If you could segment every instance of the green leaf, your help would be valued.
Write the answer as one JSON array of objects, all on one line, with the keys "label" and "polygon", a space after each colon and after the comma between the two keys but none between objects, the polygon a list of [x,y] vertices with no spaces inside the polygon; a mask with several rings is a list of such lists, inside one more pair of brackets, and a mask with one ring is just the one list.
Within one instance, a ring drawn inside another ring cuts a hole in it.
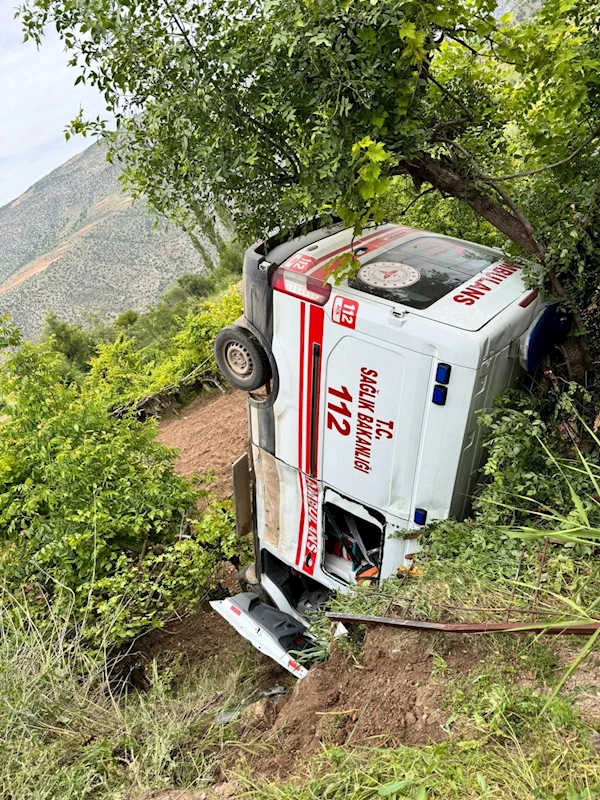
[{"label": "green leaf", "polygon": [[401,780],[386,784],[378,789],[378,796],[383,797],[391,797],[401,791],[412,786],[414,781],[407,779]]}]

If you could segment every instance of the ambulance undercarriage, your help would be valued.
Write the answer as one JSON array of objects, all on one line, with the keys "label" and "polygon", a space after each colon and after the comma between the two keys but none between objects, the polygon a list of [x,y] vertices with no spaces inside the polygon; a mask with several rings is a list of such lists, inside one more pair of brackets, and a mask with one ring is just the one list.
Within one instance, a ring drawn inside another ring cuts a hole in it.
[{"label": "ambulance undercarriage", "polygon": [[[482,453],[477,411],[491,406],[495,397],[514,382],[524,367],[531,370],[569,327],[561,312],[524,285],[520,266],[506,262],[500,251],[402,226],[387,225],[367,230],[358,240],[340,226],[311,232],[280,244],[271,239],[248,250],[244,268],[244,318],[218,335],[215,346],[219,366],[232,384],[249,392],[250,463],[243,460],[236,466],[236,506],[240,533],[253,529],[256,561],[245,582],[252,591],[212,604],[243,636],[299,677],[306,672],[293,655],[307,645],[306,614],[326,601],[330,592],[361,584],[373,585],[411,564],[423,526],[436,519],[465,517]],[[361,268],[337,286],[326,274],[335,259],[351,251]]]}]

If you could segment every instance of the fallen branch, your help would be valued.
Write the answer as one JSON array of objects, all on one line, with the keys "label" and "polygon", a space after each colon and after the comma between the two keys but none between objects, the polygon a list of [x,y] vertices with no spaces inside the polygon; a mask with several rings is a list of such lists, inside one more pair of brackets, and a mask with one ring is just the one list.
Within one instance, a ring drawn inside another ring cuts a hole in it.
[{"label": "fallen branch", "polygon": [[401,628],[437,631],[452,633],[465,633],[469,634],[494,632],[499,633],[517,633],[589,636],[600,630],[600,620],[588,623],[581,623],[577,621],[539,623],[526,625],[515,622],[511,623],[501,622],[464,623],[456,622],[438,622],[427,620],[417,620],[392,618],[328,612],[325,617],[335,622],[382,625]]},{"label": "fallen branch", "polygon": [[133,400],[111,411],[114,416],[120,416],[124,413],[131,410],[139,410],[152,401],[163,399],[199,377],[203,371],[206,373],[203,379],[214,384],[222,391],[224,391],[212,373],[208,373],[205,369],[206,365],[211,361],[207,359],[196,367],[189,373],[177,381],[167,385],[156,391],[148,394],[137,400]]},{"label": "fallen branch", "polygon": [[567,163],[573,159],[593,141],[600,136],[600,128],[598,128],[578,147],[568,156],[558,161],[548,165],[534,169],[520,172],[505,176],[494,177],[488,175],[484,175],[485,180],[493,183],[502,182],[519,178],[531,176],[546,171],[550,170]]}]

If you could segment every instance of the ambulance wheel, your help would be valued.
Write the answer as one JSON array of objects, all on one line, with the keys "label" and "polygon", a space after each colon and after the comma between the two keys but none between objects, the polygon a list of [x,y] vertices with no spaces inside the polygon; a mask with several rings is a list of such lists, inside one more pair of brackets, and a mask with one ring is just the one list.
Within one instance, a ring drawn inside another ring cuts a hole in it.
[{"label": "ambulance wheel", "polygon": [[259,342],[244,328],[233,325],[220,331],[215,340],[214,349],[216,360],[220,370],[230,384],[235,388],[250,392],[259,389],[271,378],[271,370],[267,354]]}]

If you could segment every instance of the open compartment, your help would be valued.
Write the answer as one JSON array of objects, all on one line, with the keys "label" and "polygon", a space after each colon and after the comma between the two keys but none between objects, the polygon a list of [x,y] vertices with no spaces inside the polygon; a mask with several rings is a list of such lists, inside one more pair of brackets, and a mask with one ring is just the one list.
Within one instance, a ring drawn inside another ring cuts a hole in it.
[{"label": "open compartment", "polygon": [[326,489],[323,507],[323,570],[331,576],[348,584],[378,583],[385,535],[385,516],[379,512],[342,496],[330,489]]}]

